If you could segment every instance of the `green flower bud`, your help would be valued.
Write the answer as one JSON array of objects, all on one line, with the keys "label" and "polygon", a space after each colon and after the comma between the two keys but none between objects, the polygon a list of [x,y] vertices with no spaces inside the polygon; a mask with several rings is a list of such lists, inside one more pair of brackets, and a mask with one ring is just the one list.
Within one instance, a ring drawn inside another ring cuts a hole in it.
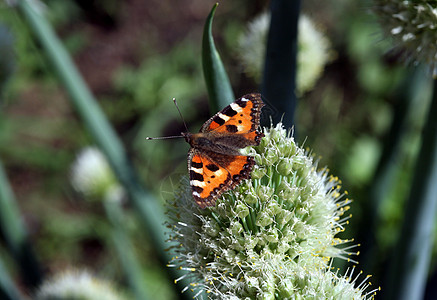
[{"label": "green flower bud", "polygon": [[260,212],[258,216],[257,215],[256,224],[258,226],[265,227],[273,223],[274,221],[274,220],[268,213],[264,212]]},{"label": "green flower bud", "polygon": [[248,193],[244,199],[244,201],[245,201],[247,205],[249,205],[257,203],[258,199],[251,191],[250,193]]},{"label": "green flower bud", "polygon": [[293,163],[290,158],[286,157],[281,159],[280,160],[278,164],[277,170],[280,175],[286,176],[290,174],[293,169]]},{"label": "green flower bud", "polygon": [[263,163],[264,164],[268,166],[270,166],[276,163],[279,159],[279,154],[277,150],[277,149],[272,148],[268,148],[266,151],[264,156],[262,157],[264,158]]},{"label": "green flower bud", "polygon": [[257,245],[259,240],[257,237],[254,237],[249,235],[245,237],[245,246],[246,250],[250,250],[254,249]]},{"label": "green flower bud", "polygon": [[261,185],[256,188],[256,194],[258,198],[261,203],[265,203],[269,201],[271,198],[274,192],[274,190],[267,186]]},{"label": "green flower bud", "polygon": [[240,204],[239,203],[236,207],[235,212],[237,217],[241,218],[241,219],[246,217],[249,213],[249,209],[246,205]]},{"label": "green flower bud", "polygon": [[277,216],[276,221],[280,227],[282,227],[286,225],[292,218],[293,216],[293,212],[284,209],[280,211],[280,212]]},{"label": "green flower bud", "polygon": [[275,201],[270,201],[272,202],[268,202],[265,208],[265,210],[270,216],[275,217],[281,213],[282,209],[280,205]]},{"label": "green flower bud", "polygon": [[239,235],[244,231],[243,227],[240,222],[236,221],[232,221],[230,225],[231,232],[234,236],[238,236]]},{"label": "green flower bud", "polygon": [[278,234],[277,229],[273,228],[269,228],[265,233],[264,235],[264,239],[271,243],[278,243]]},{"label": "green flower bud", "polygon": [[253,170],[251,174],[251,178],[254,179],[260,179],[266,175],[266,168],[262,168],[257,165],[253,168]]},{"label": "green flower bud", "polygon": [[221,229],[220,227],[214,219],[210,219],[209,222],[206,222],[202,224],[202,231],[206,233],[207,235],[211,237],[215,237],[219,234]]}]

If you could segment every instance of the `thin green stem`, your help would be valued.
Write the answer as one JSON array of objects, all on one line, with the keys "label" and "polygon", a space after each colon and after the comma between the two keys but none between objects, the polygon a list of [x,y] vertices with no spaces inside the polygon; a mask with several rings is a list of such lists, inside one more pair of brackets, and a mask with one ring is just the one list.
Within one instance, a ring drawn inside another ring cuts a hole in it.
[{"label": "thin green stem", "polygon": [[400,166],[399,162],[399,158],[401,150],[401,143],[407,131],[409,115],[411,111],[412,100],[415,96],[423,87],[425,73],[423,68],[417,67],[410,71],[401,83],[397,95],[397,100],[393,107],[393,118],[391,127],[383,141],[383,149],[376,170],[369,188],[368,200],[363,203],[363,222],[361,230],[358,234],[358,238],[362,244],[360,260],[366,273],[375,274],[374,266],[378,265],[377,252],[375,239],[376,235],[377,227],[380,217],[380,211],[395,180],[397,172]]},{"label": "thin green stem", "polygon": [[437,206],[437,100],[437,80],[434,80],[434,87],[432,103],[429,110],[422,137],[422,144],[419,153],[411,190],[405,211],[406,212],[398,244],[394,250],[395,252],[391,267],[390,280],[386,295],[388,299],[422,299],[430,265],[431,253],[434,237],[433,232]]},{"label": "thin green stem", "polygon": [[250,225],[252,229],[254,234],[258,233],[258,226],[256,224],[256,213],[252,208],[250,211],[249,217],[250,216],[249,222],[250,220]]},{"label": "thin green stem", "polygon": [[[271,22],[268,37],[263,78],[261,90],[263,95],[267,101],[275,110],[271,117],[273,124],[278,124],[281,120],[286,128],[292,128],[294,124],[294,114],[297,100],[295,92],[296,85],[297,45],[298,21],[300,10],[300,0],[272,0],[270,5],[271,11]],[[266,120],[267,124],[262,124],[264,127],[270,125],[270,120]]]},{"label": "thin green stem", "polygon": [[43,275],[42,274],[41,269],[28,239],[28,234],[23,222],[13,193],[6,176],[2,163],[0,162],[0,229],[8,250],[14,258],[19,266],[23,280],[29,287],[36,287],[41,283]]},{"label": "thin green stem", "polygon": [[225,227],[223,223],[221,221],[218,215],[213,212],[211,212],[211,215],[220,227]]},{"label": "thin green stem", "polygon": [[125,274],[137,300],[146,300],[152,298],[146,290],[143,283],[142,278],[141,266],[134,252],[134,248],[133,247],[127,231],[126,231],[123,219],[124,219],[122,208],[118,202],[107,200],[104,203],[106,213],[112,225],[112,240],[125,273]]},{"label": "thin green stem", "polygon": [[248,217],[244,217],[246,218],[242,218],[241,221],[242,224],[244,229],[246,232],[250,232],[251,230],[250,231],[250,226],[248,226],[248,222],[246,221],[250,221]]},{"label": "thin green stem", "polygon": [[14,283],[6,269],[2,260],[0,256],[0,299],[9,300],[19,300],[24,299],[16,285]]},{"label": "thin green stem", "polygon": [[[47,57],[52,64],[69,95],[72,103],[81,117],[99,147],[106,156],[116,175],[127,191],[134,206],[152,243],[156,250],[162,265],[172,279],[179,277],[179,272],[175,273],[174,269],[164,267],[171,258],[169,254],[165,249],[167,248],[164,223],[165,217],[163,210],[154,197],[141,186],[139,179],[128,158],[125,149],[80,75],[71,58],[47,21],[38,9],[34,7],[31,1],[20,0],[17,5],[46,53]],[[184,293],[184,297],[189,297],[188,293]]]}]

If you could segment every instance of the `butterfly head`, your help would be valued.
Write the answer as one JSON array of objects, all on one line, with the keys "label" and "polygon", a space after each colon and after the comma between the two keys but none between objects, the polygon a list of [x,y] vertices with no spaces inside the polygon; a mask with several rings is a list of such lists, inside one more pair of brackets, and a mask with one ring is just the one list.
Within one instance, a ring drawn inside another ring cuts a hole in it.
[{"label": "butterfly head", "polygon": [[196,133],[184,132],[180,134],[185,138],[185,141],[193,148],[198,148],[204,146],[206,143],[207,145],[209,141],[206,137],[205,139],[205,134],[201,133]]},{"label": "butterfly head", "polygon": [[191,144],[192,138],[192,134],[189,132],[182,132],[181,134],[182,138],[183,136],[184,138],[187,143]]}]

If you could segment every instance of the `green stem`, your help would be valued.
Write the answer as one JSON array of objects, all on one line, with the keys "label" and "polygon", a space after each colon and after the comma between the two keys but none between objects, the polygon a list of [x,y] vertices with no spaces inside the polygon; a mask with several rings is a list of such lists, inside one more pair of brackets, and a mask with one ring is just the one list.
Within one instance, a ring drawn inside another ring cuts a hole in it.
[{"label": "green stem", "polygon": [[204,27],[202,47],[202,63],[205,81],[208,92],[210,104],[210,109],[213,114],[222,109],[234,101],[235,99],[229,79],[215,45],[212,33],[212,23],[215,11],[218,4],[217,2],[213,7],[207,19]]},{"label": "green stem", "polygon": [[248,224],[249,223],[252,230],[254,234],[258,233],[258,226],[256,224],[256,216],[257,214],[254,209],[251,209],[250,212],[248,220]]},{"label": "green stem", "polygon": [[242,218],[241,221],[242,224],[245,231],[249,233],[251,231],[250,229],[250,225],[249,227],[247,223],[249,222],[246,222],[246,220],[249,221],[251,220],[247,216],[246,218]]},{"label": "green stem", "polygon": [[[298,21],[300,10],[300,0],[272,0],[270,7],[271,9],[271,22],[268,37],[265,62],[262,86],[262,94],[275,111],[271,116],[273,124],[279,123],[282,119],[285,128],[291,128],[294,124],[294,116],[297,99],[295,92],[296,85],[297,45]],[[267,124],[261,124],[264,126],[269,126],[270,120],[266,120]]]},{"label": "green stem", "polygon": [[360,261],[366,273],[371,274],[375,273],[374,267],[380,263],[377,258],[378,257],[375,240],[378,222],[380,221],[380,210],[389,193],[396,178],[397,172],[399,168],[399,159],[402,139],[408,130],[407,120],[411,111],[412,100],[415,96],[423,87],[425,73],[423,68],[417,67],[405,76],[401,83],[396,97],[397,101],[393,106],[393,120],[389,131],[383,141],[383,150],[376,170],[369,188],[368,200],[363,205],[363,224],[360,226],[361,230],[358,234],[361,246]]},{"label": "green stem", "polygon": [[437,101],[437,80],[434,80],[433,98],[425,125],[422,137],[422,143],[418,158],[413,180],[412,187],[405,211],[406,212],[399,240],[391,266],[390,281],[387,290],[387,299],[422,299],[424,294],[425,285],[430,265],[431,253],[434,237],[433,231],[437,205]]},{"label": "green stem", "polygon": [[28,286],[33,287],[39,286],[42,280],[42,273],[38,262],[28,239],[28,235],[17,206],[17,204],[11,188],[8,181],[2,164],[0,160],[0,227],[1,233],[5,240],[7,248],[16,261],[19,266],[23,280]]},{"label": "green stem", "polygon": [[7,271],[1,258],[0,256],[0,299],[9,300],[19,300],[24,299],[17,287],[12,280],[9,275]]},{"label": "green stem", "polygon": [[151,299],[144,286],[142,278],[141,266],[137,259],[123,221],[123,212],[120,204],[115,201],[105,200],[104,205],[106,213],[112,225],[112,240],[128,281],[134,293],[137,300],[144,300]]},{"label": "green stem", "polygon": [[15,70],[16,64],[14,53],[14,49],[15,45],[14,42],[14,38],[7,27],[0,23],[0,104],[2,104],[3,98],[3,89],[11,76]]},{"label": "green stem", "polygon": [[[97,144],[108,159],[118,178],[127,191],[133,204],[154,247],[164,268],[172,280],[180,276],[179,272],[175,273],[174,269],[165,267],[170,259],[169,253],[165,250],[167,246],[164,232],[165,228],[163,224],[166,218],[161,207],[153,196],[142,187],[136,174],[126,154],[124,147],[98,105],[76,68],[71,58],[42,14],[33,6],[31,1],[19,0],[18,7],[25,17],[38,40],[41,44],[53,66],[57,72],[69,95],[72,102]],[[185,292],[186,297],[190,296]]]}]

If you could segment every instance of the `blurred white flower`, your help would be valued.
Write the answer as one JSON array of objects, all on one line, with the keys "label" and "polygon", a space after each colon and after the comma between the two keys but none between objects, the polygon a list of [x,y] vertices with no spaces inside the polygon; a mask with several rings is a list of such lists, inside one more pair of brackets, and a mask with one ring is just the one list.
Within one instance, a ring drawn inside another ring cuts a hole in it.
[{"label": "blurred white flower", "polygon": [[245,73],[259,83],[261,80],[265,54],[268,31],[270,20],[270,13],[262,13],[250,22],[245,33],[241,35],[238,42],[237,53],[239,57]]},{"label": "blurred white flower", "polygon": [[425,0],[406,1],[388,0],[374,0],[373,12],[378,16],[381,27],[385,35],[393,40],[394,46],[404,51],[404,58],[407,63],[413,62],[415,64],[422,62],[428,65],[434,77],[437,77],[437,2]]},{"label": "blurred white flower", "polygon": [[320,31],[316,27],[310,18],[305,15],[301,15],[299,21],[298,43],[297,66],[297,91],[301,94],[312,89],[322,73],[326,64],[333,59],[334,55],[329,41],[325,35]]},{"label": "blurred white flower", "polygon": [[[318,30],[309,17],[305,15],[300,15],[298,31],[297,77],[296,85],[298,94],[302,94],[312,89],[316,82],[319,78],[325,66],[333,57],[333,52],[329,41],[322,32]],[[266,12],[260,15],[250,22],[246,31],[239,39],[239,44],[237,48],[238,54],[245,73],[256,81],[260,82],[264,65],[267,37],[271,18],[270,13]]]},{"label": "blurred white flower", "polygon": [[118,293],[116,288],[112,286],[109,282],[104,281],[95,277],[86,271],[67,270],[47,281],[39,288],[35,296],[34,300],[51,300],[55,299],[60,300],[99,300],[103,299],[108,300],[121,300],[125,298]]},{"label": "blurred white flower", "polygon": [[77,157],[71,169],[71,181],[72,185],[77,191],[82,193],[86,196],[96,199],[102,200],[101,199],[117,201],[121,200],[124,195],[124,190],[117,180],[104,155],[96,148],[92,147],[89,147],[82,150]]}]

